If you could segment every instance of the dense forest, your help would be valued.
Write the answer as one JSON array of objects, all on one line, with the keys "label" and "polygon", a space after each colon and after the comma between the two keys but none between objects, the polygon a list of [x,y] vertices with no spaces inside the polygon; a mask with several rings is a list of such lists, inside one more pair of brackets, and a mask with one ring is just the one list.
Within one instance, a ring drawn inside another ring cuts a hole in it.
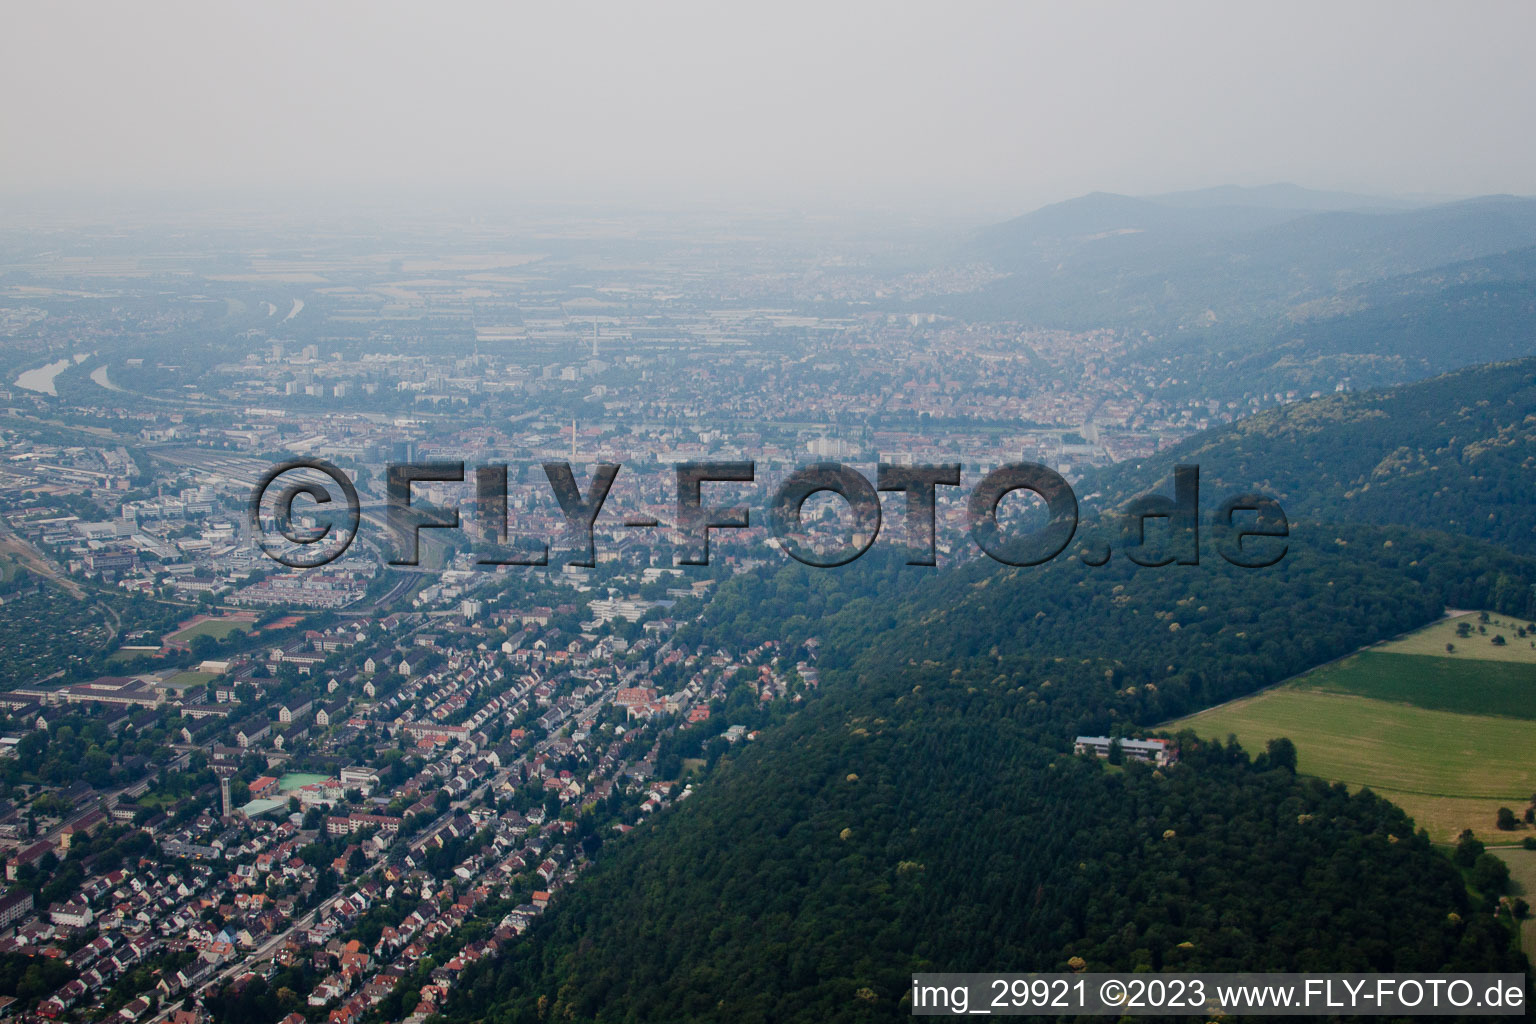
[{"label": "dense forest", "polygon": [[1530,500],[1532,475],[1536,468],[1536,358],[1475,367],[1395,389],[1338,395],[1282,407],[1194,437],[1151,460],[1115,466],[1079,489],[1087,500],[1096,492],[1105,503],[1119,503],[1167,479],[1177,462],[1200,466],[1202,499],[1213,510],[1217,499],[1233,492],[1261,491],[1280,499],[1288,514],[1344,522],[1394,523],[1493,541],[1522,554],[1536,554],[1536,504]]},{"label": "dense forest", "polygon": [[878,595],[891,570],[875,564],[865,576],[794,569],[733,581],[712,608],[722,616],[703,628],[734,633],[739,613],[763,623],[778,602],[810,612],[821,644],[825,696],[718,767],[709,786],[654,828],[607,845],[595,873],[566,895],[531,942],[476,976],[449,1010],[454,1019],[535,1020],[555,1008],[558,1020],[894,1020],[913,969],[1062,968],[1075,956],[1098,968],[1416,969],[1460,963],[1519,965],[1505,931],[1472,904],[1457,874],[1388,803],[1294,777],[1286,764],[1183,737],[1184,763],[1165,771],[1108,768],[1068,753],[1077,732],[1122,731],[1250,690],[1435,616],[1449,595],[1528,616],[1536,565],[1469,541],[1454,545],[1397,528],[1361,528],[1314,543],[1317,527],[1297,540],[1295,558],[1271,573],[1226,567],[1007,569],[984,563],[928,578],[889,606]]},{"label": "dense forest", "polygon": [[533,940],[467,978],[451,1012],[456,1019],[796,1021],[902,1020],[911,971],[1070,968],[1074,957],[1097,969],[1423,970],[1452,965],[1521,969],[1524,958],[1507,950],[1508,933],[1473,907],[1457,873],[1392,806],[1365,793],[1356,797],[1219,745],[1187,749],[1185,762],[1163,773],[1135,765],[1117,773],[1096,762],[1042,751],[1013,719],[992,717],[976,702],[962,714],[934,706],[908,726],[874,715],[805,718],[770,747],[749,750],[723,772],[718,785],[640,840],[616,845],[597,877],[573,890]]}]

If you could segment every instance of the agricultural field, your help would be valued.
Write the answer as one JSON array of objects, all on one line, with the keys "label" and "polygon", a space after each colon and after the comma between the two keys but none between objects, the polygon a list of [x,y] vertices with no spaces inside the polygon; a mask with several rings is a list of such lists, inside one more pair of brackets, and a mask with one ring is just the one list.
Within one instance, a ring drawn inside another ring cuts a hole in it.
[{"label": "agricultural field", "polygon": [[[1524,899],[1536,906],[1536,851],[1515,847],[1493,847],[1489,849],[1509,865],[1512,884],[1510,894]],[[1536,913],[1520,923],[1521,948],[1529,955],[1536,953]]]},{"label": "agricultural field", "polygon": [[[1249,752],[1261,752],[1269,739],[1286,736],[1297,746],[1299,771],[1359,788],[1368,787],[1402,807],[1438,842],[1451,842],[1463,828],[1472,828],[1486,843],[1509,843],[1536,832],[1524,825],[1512,834],[1493,828],[1498,807],[1509,807],[1520,816],[1536,791],[1536,760],[1529,756],[1536,723],[1536,660],[1446,655],[1445,643],[1482,650],[1475,640],[1455,639],[1455,620],[1442,620],[1422,630],[1322,667],[1283,686],[1170,723],[1168,729],[1188,728],[1215,740],[1234,734]],[[1511,638],[1516,624],[1498,624]]]},{"label": "agricultural field", "polygon": [[1297,683],[1297,688],[1346,694],[1433,710],[1468,715],[1485,715],[1536,720],[1536,664],[1382,652],[1374,648],[1313,671]]},{"label": "agricultural field", "polygon": [[[1444,618],[1412,633],[1373,646],[1369,650],[1385,653],[1452,657],[1456,659],[1467,659],[1515,662],[1536,666],[1536,633],[1531,630],[1531,624],[1491,613],[1486,623],[1481,622],[1477,612],[1466,612]],[[1473,635],[1464,638],[1458,635],[1458,630],[1464,624]],[[1493,642],[1496,636],[1505,637],[1503,646]],[[1451,644],[1454,650],[1447,653],[1446,644]],[[1522,629],[1529,635],[1522,637],[1518,634]],[[1487,632],[1479,633],[1480,627]]]}]

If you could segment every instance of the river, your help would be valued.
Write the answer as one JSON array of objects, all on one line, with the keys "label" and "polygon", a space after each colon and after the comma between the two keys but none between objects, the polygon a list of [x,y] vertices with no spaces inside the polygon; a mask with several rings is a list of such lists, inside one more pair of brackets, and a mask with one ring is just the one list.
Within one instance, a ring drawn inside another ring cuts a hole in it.
[{"label": "river", "polygon": [[[15,386],[36,392],[56,396],[55,378],[72,363],[69,357],[21,373],[15,380]],[[73,361],[77,363],[86,359],[89,355],[81,354],[73,357]]]}]

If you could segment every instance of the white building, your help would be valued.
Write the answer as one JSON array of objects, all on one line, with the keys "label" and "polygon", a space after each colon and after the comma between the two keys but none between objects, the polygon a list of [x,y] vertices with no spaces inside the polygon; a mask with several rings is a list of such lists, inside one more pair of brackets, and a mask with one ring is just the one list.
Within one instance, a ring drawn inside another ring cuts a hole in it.
[{"label": "white building", "polygon": [[1074,747],[1074,753],[1081,754],[1091,753],[1100,758],[1109,758],[1112,745],[1118,744],[1124,758],[1131,760],[1154,763],[1161,766],[1176,762],[1178,758],[1178,749],[1171,741],[1163,739],[1140,740],[1132,739],[1115,739],[1105,736],[1077,736]]}]

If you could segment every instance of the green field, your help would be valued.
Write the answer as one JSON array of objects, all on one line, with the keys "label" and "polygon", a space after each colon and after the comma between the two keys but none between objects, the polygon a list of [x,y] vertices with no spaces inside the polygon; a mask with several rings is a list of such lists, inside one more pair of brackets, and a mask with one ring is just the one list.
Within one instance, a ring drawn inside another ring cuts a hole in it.
[{"label": "green field", "polygon": [[1536,791],[1536,761],[1528,756],[1532,727],[1517,719],[1443,712],[1290,685],[1174,722],[1169,728],[1189,728],[1203,736],[1220,739],[1233,734],[1249,752],[1261,752],[1269,739],[1284,736],[1296,743],[1300,772],[1348,784],[1352,788],[1368,787],[1403,807],[1437,841],[1448,842],[1467,826],[1489,839],[1498,807],[1507,805],[1518,812]]},{"label": "green field", "polygon": [[189,688],[196,685],[204,684],[218,677],[216,673],[185,670],[172,675],[164,681],[166,685],[180,689]]},{"label": "green field", "polygon": [[[1519,637],[1517,631],[1530,625],[1507,617],[1491,614],[1488,623],[1481,624],[1476,611],[1445,618],[1405,636],[1374,646],[1370,650],[1386,653],[1428,655],[1470,660],[1512,662],[1536,665],[1536,636]],[[1464,639],[1456,635],[1457,625],[1464,622],[1471,627],[1472,635]],[[1495,635],[1502,635],[1507,642],[1498,646],[1491,641]],[[1487,630],[1486,635],[1477,633],[1480,624]],[[1448,653],[1445,648],[1449,642],[1455,650]]]},{"label": "green field", "polygon": [[130,661],[139,657],[154,657],[158,655],[160,649],[158,647],[149,649],[120,649],[111,653],[107,658],[108,663]]},{"label": "green field", "polygon": [[1406,704],[1426,709],[1473,715],[1487,715],[1536,720],[1536,663],[1528,664],[1382,652],[1382,648],[1374,648],[1309,673],[1297,686]]},{"label": "green field", "polygon": [[[1511,894],[1522,898],[1536,907],[1536,851],[1507,847],[1503,848],[1491,847],[1490,850],[1504,860],[1509,867],[1512,881]],[[1536,951],[1536,913],[1520,924],[1521,949],[1529,955]]]},{"label": "green field", "polygon": [[168,635],[165,639],[185,642],[189,643],[198,636],[209,636],[221,641],[236,630],[241,629],[249,632],[254,624],[242,619],[210,619],[195,624]]},{"label": "green field", "polygon": [[[1514,834],[1497,832],[1493,826],[1498,807],[1506,806],[1520,814],[1536,791],[1536,760],[1529,755],[1536,722],[1536,662],[1522,654],[1513,639],[1519,624],[1491,619],[1486,627],[1512,639],[1497,658],[1481,658],[1480,636],[1454,640],[1455,620],[1441,620],[1420,631],[1322,667],[1286,685],[1170,723],[1169,729],[1190,728],[1203,737],[1221,739],[1233,734],[1250,753],[1260,753],[1269,739],[1287,737],[1297,745],[1299,771],[1357,788],[1367,787],[1404,808],[1438,842],[1451,842],[1463,828],[1472,828],[1484,841],[1506,843],[1532,833],[1524,826]],[[1456,643],[1458,654],[1445,655],[1444,644]],[[1459,652],[1478,644],[1478,657]]]},{"label": "green field", "polygon": [[308,785],[321,783],[326,781],[329,776],[312,773],[288,773],[279,778],[278,787],[280,792],[285,792]]}]

